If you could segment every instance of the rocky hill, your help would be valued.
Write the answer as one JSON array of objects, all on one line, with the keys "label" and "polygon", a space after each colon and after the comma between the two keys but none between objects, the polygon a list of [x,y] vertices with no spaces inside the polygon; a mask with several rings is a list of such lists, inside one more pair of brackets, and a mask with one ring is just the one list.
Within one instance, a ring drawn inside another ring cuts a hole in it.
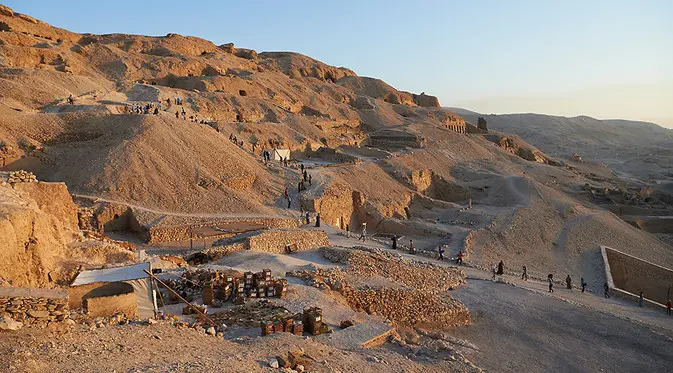
[{"label": "rocky hill", "polygon": [[[642,190],[644,184],[622,179],[603,166],[556,158],[577,152],[588,158],[593,154],[630,155],[645,148],[652,135],[662,134],[651,146],[651,160],[671,154],[664,135],[657,128],[607,124],[586,118],[573,119],[573,123],[527,130],[546,136],[530,137],[487,116],[489,127],[519,133],[521,137],[467,126],[463,117],[441,106],[436,97],[401,91],[378,79],[360,76],[346,68],[332,66],[292,52],[262,52],[175,34],[158,37],[119,34],[107,35],[75,34],[1,7],[0,12],[0,135],[4,170],[30,170],[42,181],[65,182],[70,192],[124,206],[110,221],[126,213],[126,208],[141,209],[150,217],[140,222],[148,230],[170,220],[172,229],[184,218],[192,224],[200,218],[227,218],[245,216],[297,218],[305,212],[320,213],[324,223],[356,232],[366,222],[369,233],[384,238],[396,233],[415,240],[417,247],[432,253],[442,244],[452,255],[462,249],[475,264],[486,265],[503,259],[515,269],[527,264],[531,271],[567,273],[600,281],[598,246],[606,243],[622,251],[673,267],[673,250],[666,244],[615,215],[623,205],[670,211],[670,200]],[[262,152],[276,148],[292,150],[289,163],[263,161]],[[299,191],[300,163],[306,165],[313,181]],[[606,127],[643,134],[630,143]],[[647,169],[664,177],[671,171],[660,163]],[[594,128],[593,135],[572,130],[581,127]],[[286,187],[292,199],[283,198]]]}]

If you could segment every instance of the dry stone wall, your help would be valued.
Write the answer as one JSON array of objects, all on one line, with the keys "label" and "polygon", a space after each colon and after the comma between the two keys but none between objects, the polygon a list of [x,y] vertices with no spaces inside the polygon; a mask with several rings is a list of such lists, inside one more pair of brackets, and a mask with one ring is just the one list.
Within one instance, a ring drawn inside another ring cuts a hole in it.
[{"label": "dry stone wall", "polygon": [[293,245],[293,250],[300,251],[312,250],[316,248],[328,246],[329,244],[327,233],[323,231],[295,229],[278,229],[276,230],[270,230],[254,236],[249,237],[248,242],[248,249],[256,251],[263,251],[273,253],[285,253],[287,245]]},{"label": "dry stone wall", "polygon": [[10,316],[13,320],[23,323],[25,325],[33,325],[39,327],[43,327],[47,326],[51,323],[63,321],[69,318],[68,299],[68,293],[63,290],[20,288],[0,288],[0,315]]}]

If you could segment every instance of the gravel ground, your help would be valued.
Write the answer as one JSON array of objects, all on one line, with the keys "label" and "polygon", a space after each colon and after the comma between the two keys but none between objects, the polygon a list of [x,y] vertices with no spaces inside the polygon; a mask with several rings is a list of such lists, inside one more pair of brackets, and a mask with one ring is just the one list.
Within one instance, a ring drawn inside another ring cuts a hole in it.
[{"label": "gravel ground", "polygon": [[673,372],[673,340],[661,334],[653,332],[646,326],[609,315],[589,308],[568,303],[556,298],[534,293],[522,288],[480,280],[474,280],[450,294],[461,301],[470,309],[473,326],[451,330],[454,336],[465,339],[478,346],[478,351],[473,351],[468,357],[485,370],[499,372]]}]

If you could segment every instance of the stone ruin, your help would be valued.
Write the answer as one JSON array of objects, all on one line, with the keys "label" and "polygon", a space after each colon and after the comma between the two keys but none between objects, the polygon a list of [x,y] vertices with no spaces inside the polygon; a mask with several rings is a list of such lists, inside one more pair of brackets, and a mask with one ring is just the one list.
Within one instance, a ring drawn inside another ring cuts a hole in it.
[{"label": "stone ruin", "polygon": [[[469,312],[461,302],[452,298],[443,292],[454,288],[464,282],[464,275],[461,271],[448,269],[421,262],[409,261],[399,256],[379,250],[346,250],[329,248],[324,250],[325,257],[331,261],[347,265],[346,269],[318,269],[311,271],[300,271],[288,272],[287,275],[301,278],[313,286],[328,291],[338,291],[353,309],[371,314],[380,315],[401,325],[420,327],[446,327],[471,324]],[[395,285],[388,286],[372,285],[367,279],[381,277],[391,280]]]},{"label": "stone ruin", "polygon": [[483,131],[488,132],[487,123],[487,122],[483,117],[479,117],[477,121],[477,127],[478,129]]}]

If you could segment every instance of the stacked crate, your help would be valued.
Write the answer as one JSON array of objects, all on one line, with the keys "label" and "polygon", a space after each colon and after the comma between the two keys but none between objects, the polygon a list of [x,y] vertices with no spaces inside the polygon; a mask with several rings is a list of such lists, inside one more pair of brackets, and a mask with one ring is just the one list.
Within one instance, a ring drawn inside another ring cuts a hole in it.
[{"label": "stacked crate", "polygon": [[322,315],[322,309],[318,307],[313,307],[304,309],[303,314],[304,323],[306,326],[306,331],[314,335],[321,334],[323,322]]},{"label": "stacked crate", "polygon": [[203,287],[202,296],[202,300],[204,305],[212,305],[215,297],[214,296],[214,292],[213,283],[208,283]]}]

